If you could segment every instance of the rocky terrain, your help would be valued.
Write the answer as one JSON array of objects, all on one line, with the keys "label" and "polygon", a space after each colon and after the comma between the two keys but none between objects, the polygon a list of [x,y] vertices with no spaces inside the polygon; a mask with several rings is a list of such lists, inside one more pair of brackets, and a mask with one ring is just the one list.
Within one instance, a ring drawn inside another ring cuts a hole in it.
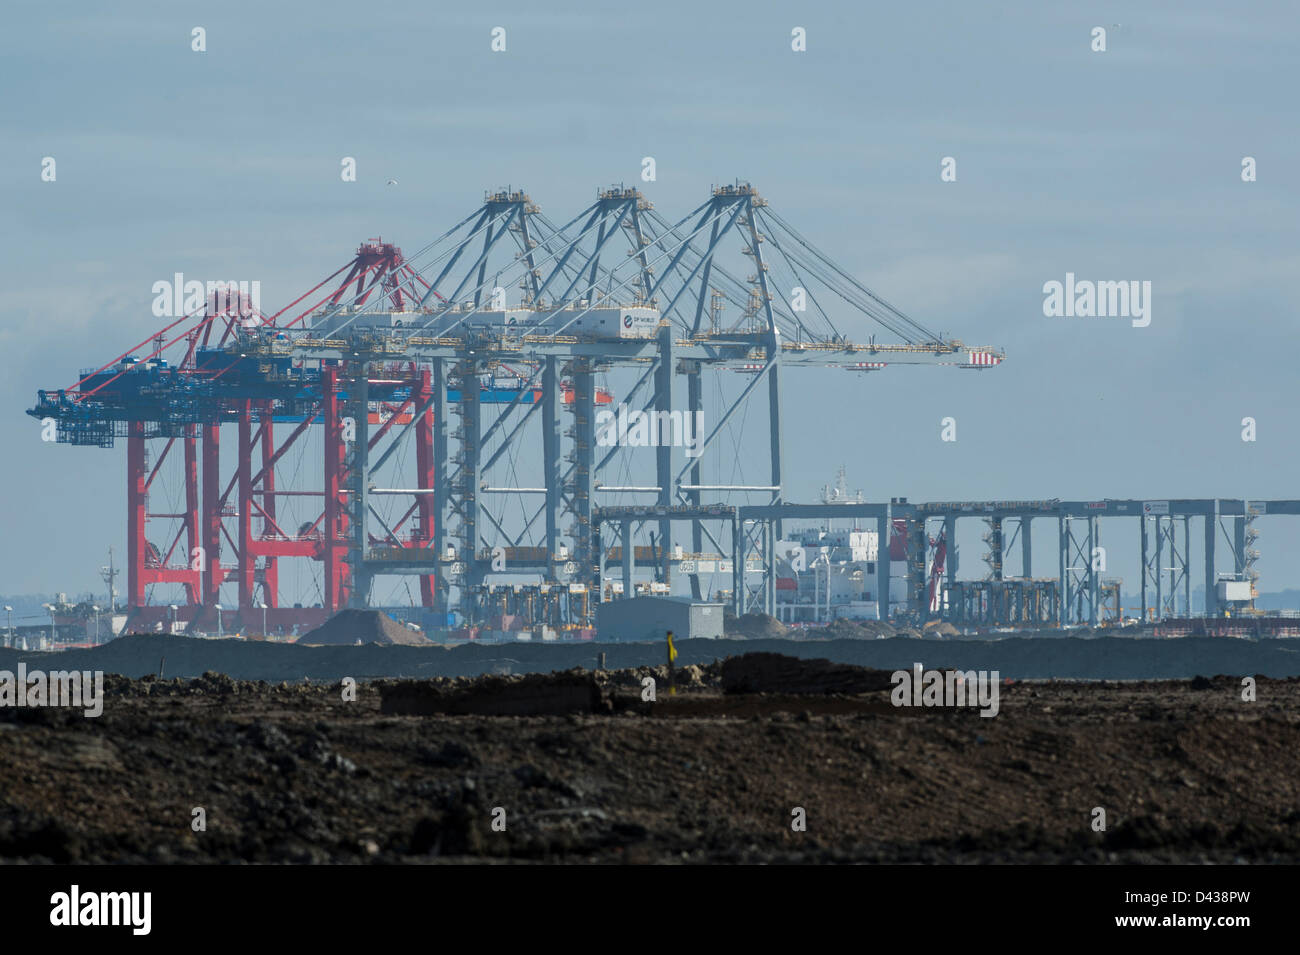
[{"label": "rocky terrain", "polygon": [[[211,670],[242,680],[291,681],[335,681],[349,676],[359,680],[389,677],[421,678],[552,672],[576,667],[595,668],[603,655],[610,670],[665,663],[665,643],[533,642],[408,646],[379,644],[318,646],[252,641],[204,639],[154,634],[133,634],[92,649],[71,649],[55,653],[0,649],[0,670],[15,670],[20,661],[30,668],[88,669],[134,677],[195,678]],[[931,666],[995,670],[1012,679],[1189,679],[1202,674],[1261,674],[1281,678],[1300,675],[1300,641],[1215,638],[1137,639],[1130,636],[1021,636],[984,640],[917,639],[900,636],[873,638],[870,629],[845,622],[834,635],[823,639],[796,637],[678,640],[679,663],[704,665],[747,652],[771,652],[889,670],[909,667],[917,660]]]},{"label": "rocky terrain", "polygon": [[[102,718],[55,708],[0,708],[0,861],[113,863],[752,862],[1300,862],[1300,680],[1258,679],[1256,702],[1242,702],[1240,675],[1179,682],[1013,682],[1000,686],[1000,714],[984,719],[974,708],[895,708],[887,672],[768,656],[679,667],[671,694],[666,667],[413,681],[379,680],[351,685],[334,682],[256,683],[210,673],[196,679],[108,677]],[[1094,807],[1106,809],[1106,831],[1092,831]],[[655,678],[656,702],[643,700],[646,677]],[[204,810],[205,830],[194,831],[196,808]],[[801,808],[807,831],[791,829]]]}]

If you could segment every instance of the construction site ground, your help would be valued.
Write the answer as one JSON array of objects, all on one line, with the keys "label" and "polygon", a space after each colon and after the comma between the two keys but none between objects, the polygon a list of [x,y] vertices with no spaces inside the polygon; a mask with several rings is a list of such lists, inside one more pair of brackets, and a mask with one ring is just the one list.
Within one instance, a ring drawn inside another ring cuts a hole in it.
[{"label": "construction site ground", "polygon": [[[286,681],[355,679],[453,677],[495,673],[526,673],[597,667],[602,654],[609,669],[659,664],[665,660],[665,643],[529,642],[410,646],[372,644],[324,646],[139,634],[122,637],[97,648],[64,650],[56,653],[0,649],[0,670],[15,670],[20,660],[30,668],[97,670],[129,676],[196,677],[212,670],[242,680]],[[771,652],[889,670],[907,668],[919,660],[927,666],[994,670],[1012,679],[1189,679],[1197,675],[1247,673],[1281,678],[1300,675],[1300,640],[1250,640],[1223,638],[1140,639],[1103,633],[1098,636],[1020,636],[983,640],[922,640],[897,636],[883,639],[858,637],[678,640],[679,664],[705,664],[747,652]]]},{"label": "construction site ground", "polygon": [[[1180,682],[1014,682],[1000,686],[1000,712],[988,719],[973,708],[895,708],[887,671],[761,653],[677,668],[671,695],[666,667],[358,683],[354,702],[340,682],[257,683],[212,673],[197,679],[108,677],[102,717],[59,708],[0,708],[0,861],[109,863],[754,862],[1300,862],[1300,680],[1258,678],[1255,702],[1242,701],[1242,670]],[[655,679],[657,702],[642,700],[647,676]],[[1105,809],[1106,830],[1094,831],[1097,807]],[[797,809],[806,817],[806,831],[792,831]],[[193,829],[199,807],[207,828]]]}]

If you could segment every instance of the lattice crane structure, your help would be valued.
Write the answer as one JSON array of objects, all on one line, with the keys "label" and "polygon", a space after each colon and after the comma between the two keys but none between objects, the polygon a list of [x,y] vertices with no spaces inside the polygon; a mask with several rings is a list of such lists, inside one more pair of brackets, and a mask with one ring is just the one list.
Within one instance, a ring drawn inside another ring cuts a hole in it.
[{"label": "lattice crane structure", "polygon": [[[292,558],[320,563],[320,614],[374,603],[377,577],[418,577],[420,607],[439,625],[471,627],[505,615],[524,615],[559,632],[589,633],[597,601],[638,592],[667,592],[681,578],[700,596],[705,556],[730,575],[729,599],[742,609],[753,558],[768,579],[779,520],[736,567],[737,504],[784,504],[782,395],[789,369],[800,367],[866,373],[908,364],[987,370],[1003,361],[1003,351],[941,337],[888,303],[809,242],[747,183],[717,187],[688,215],[670,222],[635,188],[609,187],[573,219],[557,225],[522,190],[500,189],[449,230],[410,256],[388,242],[368,240],[351,261],[277,313],[265,315],[220,284],[188,313],[65,389],[41,391],[29,415],[56,421],[59,442],[105,447],[127,439],[128,601],[137,623],[167,618],[146,596],[151,584],[179,585],[185,593],[179,619],[211,626],[225,587],[246,629],[300,622],[309,610],[281,606],[280,564]],[[324,446],[319,479],[285,486],[284,455],[318,425]],[[184,506],[176,512],[150,511],[150,488],[168,459],[184,472]],[[746,460],[761,460],[763,473],[754,483],[704,479]],[[288,499],[314,501],[307,520],[285,520]],[[704,376],[713,372],[739,373],[710,390]],[[745,419],[750,405],[762,407],[761,429]],[[604,576],[608,561],[623,566],[621,582]],[[223,445],[234,438],[233,461],[223,467]]]}]

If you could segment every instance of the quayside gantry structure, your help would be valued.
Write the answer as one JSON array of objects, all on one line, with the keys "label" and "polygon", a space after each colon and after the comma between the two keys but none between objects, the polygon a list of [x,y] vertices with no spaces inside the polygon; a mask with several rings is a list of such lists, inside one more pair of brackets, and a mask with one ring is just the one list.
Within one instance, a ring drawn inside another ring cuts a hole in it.
[{"label": "quayside gantry structure", "polygon": [[[747,571],[736,578],[734,612],[777,613],[775,573],[761,557],[778,521],[846,521],[875,530],[881,543],[874,565],[874,590],[882,618],[902,617],[918,624],[942,618],[965,628],[1105,626],[1129,619],[1145,624],[1161,621],[1164,633],[1175,635],[1197,632],[1236,636],[1265,633],[1294,636],[1300,633],[1300,619],[1266,619],[1266,612],[1254,607],[1259,577],[1256,522],[1261,516],[1300,516],[1300,500],[1227,498],[955,501],[913,502],[895,497],[888,502],[848,501],[743,505],[722,515],[736,527],[733,565]],[[1136,615],[1127,619],[1120,604],[1122,580],[1106,576],[1106,547],[1114,556],[1120,549],[1102,529],[1136,525],[1138,583],[1130,589],[1140,602]],[[986,578],[958,580],[956,561],[948,557],[960,521],[984,523]],[[1033,526],[1054,528],[1053,576],[1034,576]],[[1203,608],[1199,618],[1192,611],[1194,582],[1203,587]],[[904,579],[903,598],[891,602],[890,581]],[[1008,565],[1018,565],[1019,575],[1008,574]]]},{"label": "quayside gantry structure", "polygon": [[[557,224],[521,189],[489,191],[481,205],[413,255],[379,241],[366,242],[350,262],[271,316],[219,288],[189,312],[105,366],[87,369],[70,388],[41,391],[29,415],[56,422],[59,442],[103,447],[127,439],[129,602],[139,620],[161,616],[145,596],[151,583],[183,587],[180,619],[207,625],[230,584],[243,625],[255,631],[263,613],[289,620],[280,595],[279,562],[296,557],[321,563],[320,611],[373,605],[377,577],[418,577],[421,607],[436,626],[473,626],[519,615],[559,631],[590,632],[595,603],[627,591],[602,573],[609,562],[651,578],[640,586],[667,593],[679,577],[697,598],[705,588],[699,558],[710,554],[736,583],[724,590],[738,606],[749,569],[770,567],[781,522],[768,523],[740,566],[728,566],[738,543],[729,516],[737,505],[785,504],[782,403],[790,369],[863,375],[916,364],[988,371],[1003,361],[1005,353],[935,334],[880,297],[805,238],[748,183],[716,186],[696,208],[673,222],[633,187],[607,187],[573,219]],[[317,425],[322,439],[320,481],[284,484],[284,455]],[[150,488],[169,455],[183,468],[184,505],[172,513],[149,510]],[[222,429],[235,432],[233,462],[222,463]],[[311,505],[303,519],[285,519],[287,503]],[[721,477],[755,464],[761,473],[748,480]],[[162,538],[148,527],[172,521]]]}]

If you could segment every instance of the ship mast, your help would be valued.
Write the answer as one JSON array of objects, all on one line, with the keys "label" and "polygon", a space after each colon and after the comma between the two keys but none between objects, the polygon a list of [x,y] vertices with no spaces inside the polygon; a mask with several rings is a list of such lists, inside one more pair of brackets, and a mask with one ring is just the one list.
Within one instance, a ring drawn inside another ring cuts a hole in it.
[{"label": "ship mast", "polygon": [[100,575],[108,587],[109,609],[110,615],[116,611],[116,600],[118,593],[115,582],[118,573],[115,567],[113,557],[113,548],[109,546],[109,561],[107,565],[100,568]]}]

